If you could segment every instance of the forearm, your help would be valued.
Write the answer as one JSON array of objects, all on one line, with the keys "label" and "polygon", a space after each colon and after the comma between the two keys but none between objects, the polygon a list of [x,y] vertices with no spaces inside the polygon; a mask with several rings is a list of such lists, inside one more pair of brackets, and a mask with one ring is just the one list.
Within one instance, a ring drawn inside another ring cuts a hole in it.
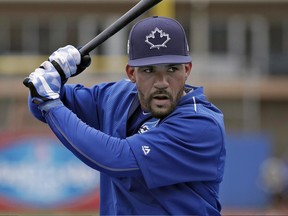
[{"label": "forearm", "polygon": [[126,140],[109,136],[83,123],[76,115],[63,105],[61,101],[57,99],[56,103],[49,105],[49,102],[42,106],[41,110],[46,110],[44,116],[46,121],[54,133],[67,148],[81,160],[88,165],[93,168],[109,175],[114,176],[140,175],[141,173],[134,156]]}]

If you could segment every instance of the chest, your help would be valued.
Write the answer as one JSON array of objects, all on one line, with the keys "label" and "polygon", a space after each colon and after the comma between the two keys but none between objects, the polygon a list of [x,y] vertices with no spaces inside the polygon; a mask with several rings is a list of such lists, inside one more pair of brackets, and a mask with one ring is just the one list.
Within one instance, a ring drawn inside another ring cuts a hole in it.
[{"label": "chest", "polygon": [[159,119],[153,118],[150,113],[145,113],[138,107],[128,120],[127,123],[127,137],[137,133],[140,134],[142,134],[148,131],[154,127],[156,127],[159,122]]}]

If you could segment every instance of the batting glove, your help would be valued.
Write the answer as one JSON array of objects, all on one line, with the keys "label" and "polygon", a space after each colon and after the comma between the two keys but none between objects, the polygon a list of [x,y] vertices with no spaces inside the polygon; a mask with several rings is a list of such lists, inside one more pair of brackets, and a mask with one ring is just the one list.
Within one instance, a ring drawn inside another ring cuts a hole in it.
[{"label": "batting glove", "polygon": [[49,60],[57,70],[61,77],[62,83],[65,83],[69,77],[75,76],[79,74],[83,71],[90,65],[91,61],[89,54],[82,57],[78,49],[71,45],[67,45],[67,46],[60,48],[56,51],[52,53],[52,54],[49,58]]},{"label": "batting glove", "polygon": [[39,68],[38,68],[33,72],[28,77],[24,79],[23,84],[30,89],[31,96],[32,102],[36,104],[40,104],[49,100],[54,100],[59,98],[60,96],[59,95],[62,84],[60,75],[51,62],[47,61],[43,62]]}]

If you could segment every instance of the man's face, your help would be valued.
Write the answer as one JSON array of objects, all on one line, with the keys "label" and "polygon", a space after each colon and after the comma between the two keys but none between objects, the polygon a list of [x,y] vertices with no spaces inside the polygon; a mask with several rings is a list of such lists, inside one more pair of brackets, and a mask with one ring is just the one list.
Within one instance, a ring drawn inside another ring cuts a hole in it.
[{"label": "man's face", "polygon": [[162,118],[171,113],[175,108],[177,104],[180,99],[184,94],[184,88],[185,82],[190,73],[192,66],[191,62],[188,64],[171,64],[155,65],[139,67],[131,67],[127,65],[126,70],[128,76],[132,82],[136,82],[138,93],[139,100],[142,108],[145,111],[151,112],[152,115],[157,118]]}]

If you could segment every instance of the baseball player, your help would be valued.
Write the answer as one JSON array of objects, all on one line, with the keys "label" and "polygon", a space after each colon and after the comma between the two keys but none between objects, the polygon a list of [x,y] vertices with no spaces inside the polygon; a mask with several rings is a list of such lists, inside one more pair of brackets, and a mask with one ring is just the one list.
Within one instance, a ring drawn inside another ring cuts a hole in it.
[{"label": "baseball player", "polygon": [[219,186],[222,180],[225,160],[225,132],[222,112],[207,100],[202,87],[196,87],[186,84],[186,80],[192,70],[192,62],[185,33],[180,23],[173,19],[153,16],[139,21],[131,29],[128,42],[128,53],[129,59],[126,68],[127,79],[116,82],[98,84],[88,88],[79,84],[65,84],[68,78],[76,75],[83,71],[89,64],[89,56],[82,57],[77,49],[70,45],[57,50],[44,62],[24,80],[24,84],[31,89],[28,100],[30,110],[36,118],[48,124],[51,129],[63,144],[68,149],[87,165],[101,172],[100,187],[100,215],[107,215],[221,215],[221,205],[219,201]]}]

